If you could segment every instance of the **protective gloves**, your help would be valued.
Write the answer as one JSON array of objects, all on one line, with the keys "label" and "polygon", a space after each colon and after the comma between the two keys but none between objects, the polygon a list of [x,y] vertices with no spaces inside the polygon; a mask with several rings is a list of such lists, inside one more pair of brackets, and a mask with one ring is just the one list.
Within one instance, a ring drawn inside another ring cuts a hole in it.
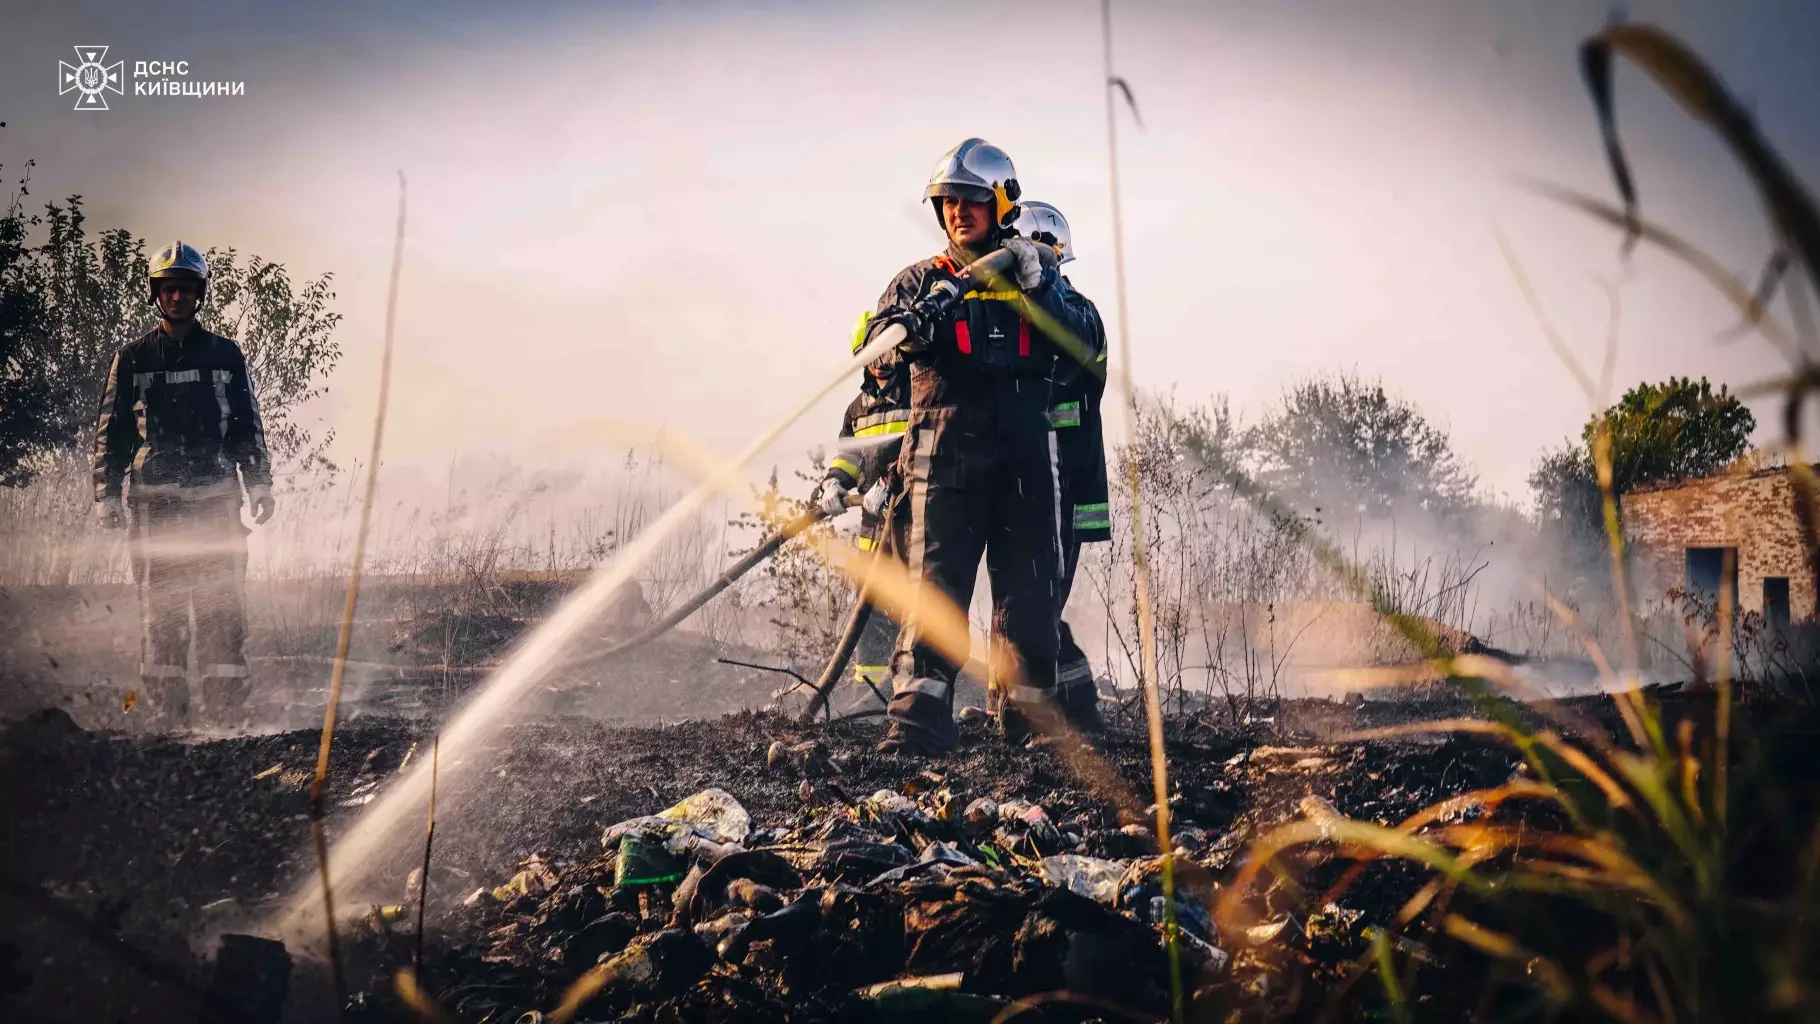
[{"label": "protective gloves", "polygon": [[845,511],[847,497],[854,489],[840,477],[835,475],[830,475],[823,480],[819,486],[814,499],[815,504],[829,519],[838,516]]},{"label": "protective gloves", "polygon": [[867,491],[862,500],[861,507],[865,514],[872,517],[876,517],[882,514],[889,497],[889,489],[885,480],[881,478]]},{"label": "protective gloves", "polygon": [[97,500],[95,514],[98,525],[105,529],[117,529],[126,525],[126,517],[122,499],[118,494]]},{"label": "protective gloves", "polygon": [[270,487],[264,486],[255,486],[250,488],[248,493],[253,505],[254,522],[258,525],[263,525],[271,518],[275,511],[275,502]]},{"label": "protective gloves", "polygon": [[1014,255],[1017,260],[1014,277],[1020,289],[1031,292],[1043,283],[1043,272],[1045,268],[1059,265],[1059,256],[1054,247],[1038,243],[1022,237],[1014,237],[1004,241],[1003,248]]},{"label": "protective gloves", "polygon": [[921,320],[914,312],[907,310],[895,310],[882,317],[885,327],[880,329],[888,329],[892,324],[900,325],[906,330],[906,337],[896,345],[898,350],[908,355],[918,354],[927,350],[930,343],[928,333]]}]

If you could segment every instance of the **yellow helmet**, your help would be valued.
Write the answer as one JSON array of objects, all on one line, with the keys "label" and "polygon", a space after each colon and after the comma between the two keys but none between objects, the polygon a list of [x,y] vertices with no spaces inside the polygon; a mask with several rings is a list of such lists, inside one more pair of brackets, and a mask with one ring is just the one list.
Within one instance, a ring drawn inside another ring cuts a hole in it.
[{"label": "yellow helmet", "polygon": [[209,268],[205,257],[194,247],[178,240],[156,252],[148,262],[148,286],[152,301],[157,302],[157,280],[172,278],[187,278],[200,281],[198,302],[206,294],[209,276]]}]

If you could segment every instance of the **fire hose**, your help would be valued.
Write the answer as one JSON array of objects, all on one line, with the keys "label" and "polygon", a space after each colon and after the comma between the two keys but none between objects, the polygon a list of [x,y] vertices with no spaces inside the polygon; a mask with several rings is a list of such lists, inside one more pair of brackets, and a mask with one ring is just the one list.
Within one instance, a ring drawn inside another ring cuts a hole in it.
[{"label": "fire hose", "polygon": [[[599,657],[613,657],[641,647],[674,628],[795,537],[827,516],[821,508],[814,508],[767,535],[761,543],[720,574],[714,581],[639,633],[595,655]],[[1016,256],[1001,248],[967,265],[954,281],[940,280],[910,309],[910,327],[901,321],[888,325],[879,337],[896,332],[900,344],[914,327],[934,321],[947,312],[975,282],[987,284],[1004,276],[1011,268]],[[868,592],[873,561],[868,561],[857,596],[833,655],[817,683],[812,686],[816,693],[802,719],[805,723],[827,707],[835,685],[872,613]],[[874,551],[884,543],[889,530],[881,529]],[[848,507],[859,504],[859,495],[848,495]]]}]

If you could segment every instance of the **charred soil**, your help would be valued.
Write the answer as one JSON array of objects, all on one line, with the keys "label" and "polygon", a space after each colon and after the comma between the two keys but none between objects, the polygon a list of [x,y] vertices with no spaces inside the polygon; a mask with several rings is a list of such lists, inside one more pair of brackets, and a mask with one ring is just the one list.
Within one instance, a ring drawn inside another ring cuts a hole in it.
[{"label": "charred soil", "polygon": [[[1028,1019],[1167,1018],[1172,1005],[1158,849],[1150,818],[1151,766],[1138,722],[1119,721],[1086,760],[1049,747],[1007,748],[984,722],[963,722],[961,751],[930,761],[874,754],[878,718],[807,728],[776,714],[747,713],[656,728],[614,728],[580,717],[538,719],[510,728],[490,757],[483,793],[439,818],[429,888],[422,988],[455,1019],[492,1022],[553,1010],[582,978],[591,986],[577,1019],[720,1020],[991,1019],[1021,998],[1035,1000]],[[55,710],[12,722],[0,740],[0,1000],[18,1020],[209,1020],[214,951],[222,934],[255,931],[312,870],[306,792],[318,736],[312,731],[201,741],[88,732]],[[1258,835],[1325,804],[1349,817],[1392,825],[1451,795],[1497,785],[1521,771],[1517,753],[1489,739],[1461,735],[1347,740],[1356,729],[1471,713],[1462,702],[1341,704],[1286,701],[1268,721],[1175,720],[1168,745],[1182,992],[1190,1019],[1374,1019],[1383,995],[1365,972],[1372,929],[1386,927],[1429,877],[1404,861],[1354,859],[1330,843],[1301,849],[1245,896],[1250,923],[1221,932],[1210,911]],[[395,973],[413,962],[416,893],[402,872],[393,887],[338,913],[355,1020],[418,1020],[395,994]],[[410,759],[429,756],[429,724],[366,718],[337,733],[327,801],[331,837]],[[1416,965],[1422,1019],[1483,1019],[1488,963],[1471,949],[1411,929],[1398,940]],[[1753,707],[1791,821],[1812,823],[1819,770],[1812,714],[1779,705]],[[329,1019],[325,969],[297,949],[285,1020]],[[718,791],[743,813],[743,829],[688,818],[645,819],[705,791]],[[1768,899],[1794,869],[1770,843],[1752,874]],[[1576,701],[1583,715],[1611,724],[1609,700]]]}]

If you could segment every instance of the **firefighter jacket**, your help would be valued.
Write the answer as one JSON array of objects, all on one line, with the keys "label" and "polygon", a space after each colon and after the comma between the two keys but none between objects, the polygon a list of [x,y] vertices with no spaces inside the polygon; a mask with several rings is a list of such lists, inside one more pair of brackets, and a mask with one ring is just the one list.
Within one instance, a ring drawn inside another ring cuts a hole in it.
[{"label": "firefighter jacket", "polygon": [[[937,323],[920,325],[919,347],[896,356],[905,363],[909,419],[913,427],[921,420],[942,438],[923,442],[949,449],[956,458],[937,457],[939,483],[961,484],[994,460],[1047,456],[1050,431],[1050,382],[1057,369],[1057,347],[1049,332],[1064,332],[1078,339],[1092,332],[1092,314],[1070,300],[1072,291],[1054,268],[1048,268],[1040,285],[1031,291],[966,292]],[[955,281],[972,256],[951,248],[948,252],[903,269],[886,289],[864,334],[867,340],[905,315],[939,278]]]},{"label": "firefighter jacket", "polygon": [[[886,473],[898,457],[901,440],[909,420],[909,366],[900,352],[892,351],[865,368],[859,393],[845,410],[839,434],[843,442],[829,465],[830,473],[841,477],[846,485],[865,490]],[[861,315],[852,343],[852,351],[857,353],[866,343],[872,312]]]},{"label": "firefighter jacket", "polygon": [[96,500],[119,496],[126,475],[131,474],[134,488],[201,487],[234,481],[237,469],[248,490],[271,486],[271,470],[262,424],[243,353],[235,342],[196,326],[179,342],[157,328],[120,348],[110,368],[99,407],[93,465]]},{"label": "firefighter jacket", "polygon": [[1101,409],[1105,383],[1107,348],[1103,322],[1093,302],[1071,288],[1067,299],[1081,310],[1089,326],[1080,336],[1088,363],[1069,355],[1060,356],[1052,392],[1051,422],[1056,432],[1064,534],[1077,543],[1105,542],[1111,539],[1107,474]]}]

